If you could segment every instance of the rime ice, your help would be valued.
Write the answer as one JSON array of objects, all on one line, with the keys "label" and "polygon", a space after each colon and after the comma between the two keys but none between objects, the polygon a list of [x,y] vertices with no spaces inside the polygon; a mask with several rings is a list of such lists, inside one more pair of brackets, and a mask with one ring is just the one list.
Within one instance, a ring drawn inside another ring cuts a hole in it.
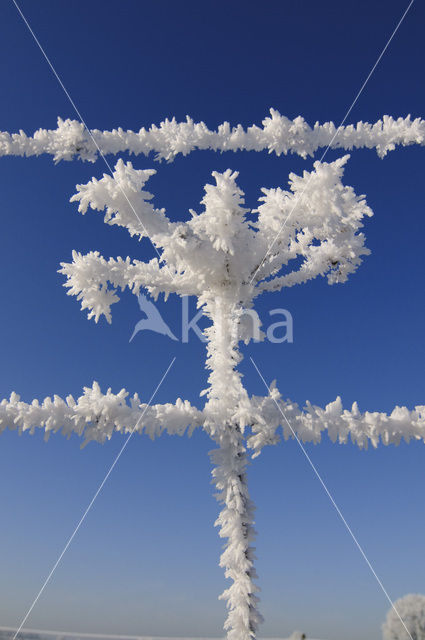
[{"label": "rime ice", "polygon": [[[229,640],[248,640],[256,635],[260,621],[254,561],[254,507],[247,489],[247,450],[257,457],[264,446],[277,443],[281,426],[284,440],[297,436],[301,441],[319,443],[325,430],[333,442],[345,443],[350,439],[359,446],[399,443],[402,438],[425,440],[425,405],[410,411],[396,406],[391,414],[360,412],[356,404],[344,411],[339,398],[322,409],[308,404],[302,409],[282,396],[273,384],[267,397],[249,397],[237,368],[242,358],[238,344],[251,338],[242,320],[244,310],[253,308],[256,297],[265,291],[278,291],[323,275],[330,284],[345,282],[368,254],[362,229],[364,219],[372,215],[364,197],[342,183],[344,167],[350,157],[346,155],[333,162],[314,162],[313,171],[289,175],[289,188],[260,189],[258,208],[249,211],[237,182],[238,174],[230,169],[222,173],[214,172],[198,210],[192,210],[189,222],[170,222],[163,208],[156,207],[145,185],[155,170],[139,170],[119,159],[112,174],[79,186],[73,199],[82,215],[89,209],[103,211],[105,224],[124,226],[132,236],[150,238],[159,256],[147,263],[128,258],[105,258],[95,251],[84,255],[74,251],[72,262],[60,264],[69,295],[75,295],[96,323],[102,315],[111,323],[111,306],[119,300],[119,292],[127,287],[136,294],[143,288],[153,296],[174,294],[195,296],[212,324],[206,329],[208,387],[200,393],[206,400],[201,410],[180,399],[174,404],[143,405],[136,393],[130,400],[126,391],[102,393],[96,382],[76,400],[70,395],[64,400],[56,396],[27,404],[15,394],[0,403],[0,429],[44,430],[47,436],[60,430],[66,436],[74,432],[88,441],[104,442],[115,431],[145,433],[153,438],[164,432],[189,436],[195,428],[203,428],[218,447],[211,454],[216,497],[223,506],[215,525],[226,542],[220,563],[231,583],[221,597],[227,601],[228,615],[225,625]],[[301,117],[291,121],[273,110],[261,127],[233,128],[226,122],[212,132],[203,123],[167,121],[137,133],[120,130],[87,132],[79,122],[59,120],[56,131],[39,130],[32,138],[19,134],[0,133],[0,155],[36,155],[50,152],[56,161],[73,159],[94,160],[98,153],[157,153],[157,159],[171,160],[194,149],[269,151],[278,154],[293,152],[305,157],[324,146],[348,149],[362,147],[375,148],[381,157],[397,145],[424,144],[425,124],[422,120],[384,118],[373,125],[363,123],[338,129],[331,123],[310,127]]]}]

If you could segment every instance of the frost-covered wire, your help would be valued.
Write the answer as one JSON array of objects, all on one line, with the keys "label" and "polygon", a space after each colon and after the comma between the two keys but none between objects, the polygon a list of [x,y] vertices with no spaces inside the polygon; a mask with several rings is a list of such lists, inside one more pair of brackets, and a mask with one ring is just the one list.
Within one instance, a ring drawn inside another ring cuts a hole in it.
[{"label": "frost-covered wire", "polygon": [[137,132],[120,128],[109,131],[91,130],[90,135],[82,123],[76,120],[58,118],[58,127],[52,130],[39,129],[30,137],[22,131],[16,133],[0,132],[0,155],[34,156],[46,153],[53,156],[54,161],[78,159],[94,162],[98,156],[98,148],[106,155],[127,152],[137,155],[155,153],[155,159],[171,161],[179,154],[186,155],[195,150],[234,151],[267,151],[277,155],[295,153],[304,158],[311,156],[320,148],[328,147],[350,150],[356,148],[376,149],[379,156],[383,157],[399,145],[424,144],[425,136],[425,121],[420,118],[384,116],[374,124],[359,122],[355,125],[338,127],[332,122],[310,126],[300,115],[292,120],[282,115],[276,109],[270,109],[270,114],[262,122],[262,127],[254,124],[246,128],[239,124],[233,127],[226,121],[211,131],[204,122],[195,122],[188,116],[184,122],[177,122],[175,118],[163,120],[158,126],[153,124],[149,129],[142,128]]},{"label": "frost-covered wire", "polygon": [[73,434],[84,438],[83,447],[91,441],[103,443],[111,438],[114,432],[147,434],[152,439],[166,432],[171,435],[192,434],[194,429],[202,424],[202,414],[187,401],[177,400],[175,404],[148,405],[141,402],[137,394],[128,399],[129,393],[124,389],[115,394],[109,389],[103,394],[98,383],[94,382],[92,387],[85,387],[82,395],[75,400],[71,394],[64,399],[56,395],[46,398],[41,402],[34,400],[30,403],[24,403],[16,393],[12,393],[9,400],[4,399],[0,403],[0,433],[6,429],[17,430],[21,434],[27,432],[34,434],[36,429],[44,429],[46,441],[54,433],[60,432],[68,438]]},{"label": "frost-covered wire", "polygon": [[284,441],[297,436],[301,442],[321,443],[322,435],[327,435],[332,442],[343,444],[350,442],[355,444],[361,449],[367,449],[369,444],[376,448],[380,445],[399,445],[402,440],[408,442],[415,440],[425,442],[425,405],[416,406],[413,410],[397,406],[390,413],[380,412],[360,412],[357,402],[353,403],[351,409],[344,409],[340,396],[323,408],[307,403],[303,409],[289,400],[284,401],[274,382],[270,387],[270,394],[265,397],[252,396],[251,400],[252,414],[252,432],[248,439],[248,445],[253,451],[253,457],[257,456],[265,445],[275,444],[281,439],[278,430],[281,426]]}]

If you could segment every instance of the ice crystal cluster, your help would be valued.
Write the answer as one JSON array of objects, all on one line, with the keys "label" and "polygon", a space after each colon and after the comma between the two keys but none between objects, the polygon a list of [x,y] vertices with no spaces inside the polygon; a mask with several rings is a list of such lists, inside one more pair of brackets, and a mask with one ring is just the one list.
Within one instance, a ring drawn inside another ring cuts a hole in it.
[{"label": "ice crystal cluster", "polygon": [[[138,169],[119,159],[112,174],[79,186],[72,199],[83,214],[90,208],[104,213],[104,223],[125,227],[132,236],[149,238],[160,257],[146,263],[135,259],[105,258],[95,251],[84,255],[74,251],[72,262],[60,265],[69,295],[73,295],[96,321],[103,315],[110,323],[112,306],[126,287],[136,294],[145,289],[155,298],[160,294],[194,295],[212,324],[206,329],[208,382],[203,408],[195,408],[187,401],[149,406],[136,395],[129,399],[126,391],[102,393],[96,382],[76,400],[72,396],[25,403],[15,394],[0,403],[0,429],[45,430],[46,437],[59,431],[68,436],[75,431],[85,442],[109,440],[114,432],[144,432],[152,438],[164,433],[190,435],[195,428],[202,428],[215,443],[213,477],[222,509],[217,520],[221,536],[227,540],[220,562],[231,585],[221,596],[227,601],[228,615],[225,625],[229,640],[248,640],[256,635],[260,621],[254,561],[254,508],[247,487],[247,455],[258,456],[263,447],[290,438],[319,443],[324,430],[333,442],[353,442],[360,446],[397,443],[402,439],[425,440],[425,405],[411,410],[397,407],[389,414],[374,412],[361,413],[355,402],[350,410],[343,409],[339,398],[322,409],[307,403],[303,409],[283,398],[274,384],[266,397],[248,396],[237,367],[241,360],[240,343],[251,340],[250,327],[243,320],[244,310],[253,308],[256,297],[265,291],[277,291],[324,275],[330,284],[345,282],[368,254],[362,229],[364,218],[373,215],[365,200],[342,182],[347,154],[332,162],[314,162],[313,169],[300,175],[290,174],[288,188],[261,188],[258,207],[249,211],[237,182],[238,174],[230,170],[212,173],[213,183],[207,184],[201,205],[188,222],[171,222],[163,208],[156,208],[145,185],[155,170]],[[56,161],[77,158],[94,161],[98,155],[124,153],[142,154],[156,153],[156,159],[172,160],[180,153],[185,155],[195,149],[268,151],[278,154],[292,152],[307,157],[321,147],[348,149],[363,147],[375,148],[381,157],[398,145],[425,144],[425,121],[385,117],[375,124],[362,123],[337,129],[332,122],[311,127],[300,117],[292,121],[273,110],[261,127],[231,128],[227,122],[211,132],[204,123],[166,121],[145,131],[87,131],[79,122],[59,119],[56,131],[39,130],[33,135],[0,133],[0,155],[35,155],[49,152]]]}]

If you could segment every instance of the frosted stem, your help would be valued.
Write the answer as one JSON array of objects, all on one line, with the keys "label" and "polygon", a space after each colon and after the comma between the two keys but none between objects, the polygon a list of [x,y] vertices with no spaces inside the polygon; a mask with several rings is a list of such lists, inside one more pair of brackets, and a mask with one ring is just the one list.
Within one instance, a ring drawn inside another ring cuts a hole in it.
[{"label": "frosted stem", "polygon": [[254,505],[249,496],[246,471],[247,460],[241,432],[238,427],[228,424],[226,430],[215,439],[220,447],[209,454],[215,467],[212,474],[218,491],[216,495],[218,501],[224,505],[215,524],[220,527],[219,536],[228,539],[220,559],[220,566],[225,569],[225,576],[233,581],[231,585],[219,598],[226,600],[229,612],[224,627],[227,631],[227,640],[250,640],[255,637],[262,618],[257,609],[259,599],[256,595],[259,589],[254,582],[257,576],[254,566],[254,549],[251,545],[256,533],[253,527]]},{"label": "frosted stem", "polygon": [[208,401],[205,411],[210,421],[210,435],[219,447],[209,454],[215,467],[212,473],[214,483],[218,491],[216,495],[218,501],[224,506],[216,522],[220,529],[219,536],[227,539],[220,561],[220,566],[224,568],[226,578],[232,579],[232,584],[219,598],[226,600],[229,612],[225,625],[228,640],[250,640],[255,637],[262,618],[257,609],[258,599],[256,594],[259,590],[253,581],[257,577],[254,565],[254,548],[250,545],[256,533],[253,527],[254,506],[249,496],[246,471],[247,461],[243,431],[245,426],[239,412],[248,398],[236,368],[241,358],[238,348],[238,323],[241,316],[240,292],[226,286],[220,293],[208,301],[206,309],[214,324],[206,331],[209,339],[207,365],[212,370],[209,378]]}]

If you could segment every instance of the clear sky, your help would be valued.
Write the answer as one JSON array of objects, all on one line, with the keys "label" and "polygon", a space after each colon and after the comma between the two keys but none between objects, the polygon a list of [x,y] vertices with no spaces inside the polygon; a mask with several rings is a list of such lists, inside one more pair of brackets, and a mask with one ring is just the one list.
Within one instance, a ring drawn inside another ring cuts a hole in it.
[{"label": "clear sky", "polygon": [[[21,7],[90,128],[141,128],[173,115],[203,120],[212,128],[222,122],[260,124],[271,106],[291,118],[302,114],[310,124],[332,120],[339,125],[408,3],[358,1],[177,1],[21,1]],[[0,158],[1,237],[0,399],[15,390],[27,401],[56,393],[77,395],[94,380],[117,391],[123,386],[147,401],[173,356],[176,362],[155,400],[165,402],[180,396],[200,405],[199,391],[205,387],[204,346],[193,335],[187,345],[146,331],[128,343],[134,324],[141,318],[136,298],[127,292],[113,309],[113,323],[88,321],[75,299],[66,296],[58,263],[70,260],[72,249],[148,259],[155,255],[149,242],[136,243],[124,230],[107,227],[99,214],[79,215],[69,200],[78,184],[105,173],[104,162],[53,164],[51,158]],[[218,561],[221,543],[213,526],[218,510],[210,483],[209,440],[200,432],[190,439],[163,437],[157,441],[134,437],[29,619],[27,627],[144,635],[221,636],[225,605],[216,598],[226,585]],[[247,356],[252,354],[268,381],[276,378],[283,395],[303,405],[306,399],[322,406],[340,394],[347,407],[356,399],[362,410],[389,411],[395,405],[425,405],[424,200],[425,148],[410,147],[392,152],[383,161],[371,150],[355,151],[346,169],[344,182],[365,195],[375,214],[364,226],[371,254],[346,284],[329,287],[323,279],[263,298],[258,311],[266,324],[270,308],[285,307],[295,319],[293,344],[252,344],[241,367],[250,393],[264,394],[264,387]],[[339,640],[377,640],[389,604],[295,442],[266,449],[250,468],[251,493],[257,504],[257,550],[265,636],[285,636],[297,627],[311,636]],[[41,437],[5,432],[0,440],[0,625],[18,625],[124,441],[118,435],[103,447],[93,444],[80,452],[78,438],[52,437],[47,445]],[[416,443],[366,452],[325,442],[306,448],[392,598],[425,590],[423,542],[425,527],[425,447]],[[32,132],[39,127],[55,128],[57,116],[75,118],[73,110],[10,0],[1,0],[0,43],[0,130]],[[167,165],[141,156],[134,160],[135,167],[159,169],[148,186],[172,219],[188,219],[190,207],[197,209],[212,170],[238,169],[248,206],[255,207],[261,186],[286,186],[289,171],[311,170],[313,160],[269,155],[198,152]],[[415,2],[347,120],[374,122],[384,114],[425,117],[423,3]],[[181,304],[173,298],[157,306],[178,337],[181,331]],[[343,153],[329,152],[329,161]]]}]

